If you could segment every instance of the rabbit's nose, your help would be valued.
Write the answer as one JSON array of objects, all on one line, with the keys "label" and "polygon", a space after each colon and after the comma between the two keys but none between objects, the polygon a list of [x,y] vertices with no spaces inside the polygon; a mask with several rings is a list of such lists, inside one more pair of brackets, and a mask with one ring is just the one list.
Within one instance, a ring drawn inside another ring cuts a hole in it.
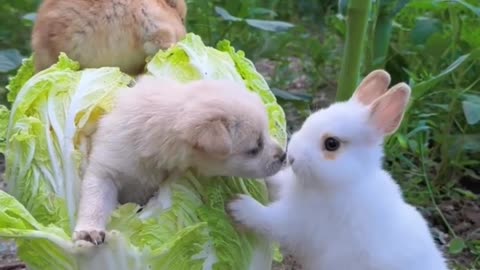
[{"label": "rabbit's nose", "polygon": [[279,157],[279,161],[283,163],[285,161],[287,156],[286,153],[284,153]]}]

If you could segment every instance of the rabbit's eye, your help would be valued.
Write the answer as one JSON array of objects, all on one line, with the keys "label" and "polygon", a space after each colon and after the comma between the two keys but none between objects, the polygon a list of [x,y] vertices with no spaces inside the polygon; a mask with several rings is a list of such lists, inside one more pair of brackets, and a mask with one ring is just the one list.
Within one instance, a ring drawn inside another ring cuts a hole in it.
[{"label": "rabbit's eye", "polygon": [[324,142],[324,146],[327,151],[337,151],[340,146],[340,141],[338,139],[331,137],[327,137]]}]

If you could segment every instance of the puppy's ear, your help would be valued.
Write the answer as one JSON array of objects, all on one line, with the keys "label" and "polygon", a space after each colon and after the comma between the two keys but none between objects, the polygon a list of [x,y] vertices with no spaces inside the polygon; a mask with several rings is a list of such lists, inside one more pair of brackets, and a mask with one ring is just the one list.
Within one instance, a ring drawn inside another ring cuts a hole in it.
[{"label": "puppy's ear", "polygon": [[211,120],[207,120],[199,125],[193,130],[191,132],[189,140],[193,147],[208,154],[210,154],[219,157],[224,157],[230,154],[232,150],[232,143],[231,136],[228,129],[228,124],[227,120],[223,119],[213,119]]},{"label": "puppy's ear", "polygon": [[399,83],[373,103],[370,109],[370,123],[383,135],[389,135],[395,132],[400,125],[409,101],[411,91],[409,86],[404,83]]},{"label": "puppy's ear", "polygon": [[356,100],[362,104],[366,106],[370,105],[374,101],[381,96],[386,92],[391,81],[391,77],[386,71],[379,69],[380,70],[375,70],[368,74],[361,82],[352,96],[350,100]]}]

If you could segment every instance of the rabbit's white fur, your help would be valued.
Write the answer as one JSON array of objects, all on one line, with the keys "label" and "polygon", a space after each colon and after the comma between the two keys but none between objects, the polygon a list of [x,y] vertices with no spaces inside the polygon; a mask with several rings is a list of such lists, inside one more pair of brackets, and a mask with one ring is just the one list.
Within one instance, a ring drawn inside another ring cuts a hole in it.
[{"label": "rabbit's white fur", "polygon": [[[336,103],[311,115],[305,122],[300,130],[293,135],[288,147],[288,155],[292,165],[267,180],[272,185],[279,185],[278,200],[265,207],[249,196],[242,195],[228,204],[228,210],[236,223],[272,238],[292,252],[307,270],[443,270],[448,269],[444,258],[434,242],[426,222],[415,208],[404,201],[401,191],[388,172],[382,169],[383,145],[383,136],[394,133],[401,121],[410,96],[410,88],[404,83],[398,84],[385,94],[391,79],[387,72],[377,70],[367,76],[349,101]],[[335,152],[325,151],[323,144],[325,137],[335,137],[341,141],[341,147]]]}]

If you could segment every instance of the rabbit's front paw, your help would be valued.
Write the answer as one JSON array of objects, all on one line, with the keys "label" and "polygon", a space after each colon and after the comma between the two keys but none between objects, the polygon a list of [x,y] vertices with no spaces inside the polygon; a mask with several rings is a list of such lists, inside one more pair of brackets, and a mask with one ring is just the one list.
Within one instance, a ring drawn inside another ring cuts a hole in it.
[{"label": "rabbit's front paw", "polygon": [[226,208],[228,214],[232,219],[236,226],[240,229],[251,227],[253,221],[258,214],[261,206],[256,200],[249,196],[245,195],[238,195],[227,204],[227,210]]}]

